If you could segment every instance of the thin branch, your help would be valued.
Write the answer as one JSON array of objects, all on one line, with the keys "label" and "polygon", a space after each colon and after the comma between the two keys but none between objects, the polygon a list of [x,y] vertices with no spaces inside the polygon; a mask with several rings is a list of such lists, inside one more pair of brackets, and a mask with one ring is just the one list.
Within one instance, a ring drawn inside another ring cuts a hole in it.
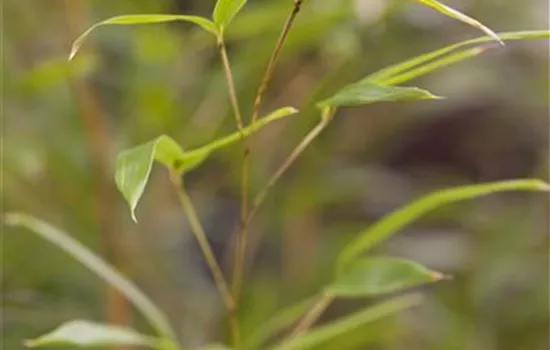
[{"label": "thin branch", "polygon": [[252,123],[256,121],[259,116],[259,111],[262,103],[263,97],[272,78],[275,68],[277,62],[285,42],[291,29],[296,17],[300,11],[303,1],[304,0],[294,0],[294,6],[287,18],[278,39],[273,52],[268,63],[261,82],[255,96],[254,101],[252,119]]},{"label": "thin branch", "polygon": [[233,74],[231,68],[228,57],[225,42],[221,36],[218,40],[218,44],[226,81],[227,82],[229,95],[235,118],[238,129],[242,130],[244,126],[236,91]]},{"label": "thin branch", "polygon": [[218,290],[230,315],[230,324],[234,345],[238,347],[240,344],[240,339],[238,321],[236,313],[236,304],[230,292],[221,268],[216,259],[206,234],[190,198],[184,186],[179,173],[172,171],[170,173],[170,179],[176,188],[180,202],[189,222],[192,231],[199,244],[201,250],[213,277]]},{"label": "thin branch", "polygon": [[[247,241],[248,241],[247,222],[249,215],[247,212],[248,208],[248,182],[250,166],[250,148],[245,141],[242,168],[242,199],[241,214],[240,231],[235,242],[235,246],[233,270],[233,294],[235,298],[238,298],[242,285],[244,277],[244,269]],[[269,60],[260,84],[254,98],[251,124],[255,123],[258,119],[263,98],[274,72],[276,64],[288,35],[297,15],[300,11],[303,0],[294,0],[294,5],[286,20],[282,30],[278,38],[273,52]]]},{"label": "thin branch", "polygon": [[332,119],[333,111],[327,108],[323,113],[323,115],[320,121],[302,140],[286,159],[284,162],[271,177],[264,187],[255,198],[251,209],[245,223],[247,228],[248,227],[252,219],[265,200],[270,190],[287,170],[319,134],[325,129]]},{"label": "thin branch", "polygon": [[290,341],[302,333],[308,330],[319,318],[332,302],[334,300],[334,296],[327,293],[323,293],[316,303],[313,306],[304,316],[298,323],[294,329],[289,335],[284,342]]}]

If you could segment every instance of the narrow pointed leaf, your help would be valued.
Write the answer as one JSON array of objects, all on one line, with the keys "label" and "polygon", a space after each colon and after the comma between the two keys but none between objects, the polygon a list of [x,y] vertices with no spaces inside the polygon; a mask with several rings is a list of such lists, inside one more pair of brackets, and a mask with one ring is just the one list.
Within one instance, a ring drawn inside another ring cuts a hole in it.
[{"label": "narrow pointed leaf", "polygon": [[417,295],[398,297],[386,302],[384,302],[336,320],[324,326],[317,327],[290,340],[272,348],[271,350],[301,350],[314,349],[320,345],[336,337],[353,331],[370,323],[391,315],[403,310],[419,304],[421,300]]},{"label": "narrow pointed leaf", "polygon": [[433,8],[443,14],[450,17],[460,21],[474,27],[484,32],[502,45],[504,44],[500,37],[494,32],[490,29],[478,21],[452,8],[437,1],[433,0],[415,0],[425,5]]},{"label": "narrow pointed leaf", "polygon": [[[376,72],[366,77],[365,79],[374,83],[387,84],[388,80],[401,75],[412,69],[420,68],[424,65],[428,63],[453,52],[465,49],[469,50],[472,45],[482,44],[494,41],[492,37],[485,36],[463,41],[426,53],[396,64],[391,65]],[[544,31],[523,31],[499,33],[500,38],[505,41],[520,40],[534,40],[550,37],[550,31],[546,30]]]},{"label": "narrow pointed leaf", "polygon": [[339,273],[335,281],[326,288],[326,292],[338,297],[372,297],[395,292],[420,285],[435,282],[445,278],[441,273],[430,270],[423,266],[415,262],[407,260],[388,257],[370,257],[356,260]]},{"label": "narrow pointed leaf", "polygon": [[156,14],[143,14],[139,15],[128,15],[113,17],[95,24],[88,29],[75,40],[72,46],[69,58],[70,61],[76,54],[89,34],[97,28],[106,25],[125,25],[148,24],[168,22],[179,21],[184,21],[196,24],[202,28],[216,36],[218,35],[217,29],[213,22],[205,18],[196,16],[180,15]]},{"label": "narrow pointed leaf", "polygon": [[359,233],[356,239],[352,240],[341,252],[338,259],[339,263],[339,271],[343,270],[355,259],[363,253],[379,243],[385,240],[410,223],[429,212],[443,205],[474,198],[499,192],[512,191],[549,191],[550,188],[548,184],[539,180],[526,179],[524,180],[513,180],[482,184],[457,187],[434,192],[424,196],[408,205],[387,215],[372,226]]},{"label": "narrow pointed leaf", "polygon": [[400,84],[430,73],[435,70],[452,65],[479,55],[485,52],[491,46],[479,46],[462,51],[456,52],[443,57],[400,74],[387,78],[381,82],[382,84],[393,85]]},{"label": "narrow pointed leaf", "polygon": [[213,17],[214,21],[219,27],[221,33],[225,29],[236,15],[242,8],[246,4],[247,0],[218,0],[214,9],[213,13]]},{"label": "narrow pointed leaf", "polygon": [[154,160],[158,161],[170,169],[175,169],[184,154],[182,149],[174,140],[164,135],[144,144],[122,152],[119,156],[117,161],[115,179],[116,184],[120,192],[122,193],[130,208],[132,219],[136,222],[135,210],[144,190],[150,175]]},{"label": "narrow pointed leaf", "polygon": [[378,84],[363,80],[356,83],[346,86],[331,97],[322,101],[317,104],[320,108],[332,107],[353,106],[371,104],[380,102],[409,101],[441,98],[425,90],[414,87],[398,87]]},{"label": "narrow pointed leaf", "polygon": [[113,325],[106,325],[84,320],[75,320],[64,324],[51,332],[32,340],[25,341],[26,347],[40,347],[45,346],[50,347],[55,346],[82,347],[86,348],[91,347],[137,346],[143,346],[152,348],[156,348],[161,342],[157,339],[143,335],[130,328]]},{"label": "narrow pointed leaf", "polygon": [[[227,136],[209,143],[199,148],[185,152],[181,160],[180,166],[178,167],[178,171],[183,172],[190,171],[199,165],[213,152],[217,150],[228,146],[241,140],[241,132],[237,131]],[[281,118],[292,115],[299,111],[292,107],[283,107],[258,120],[255,124],[243,128],[242,134],[246,136],[253,134],[266,125]]]},{"label": "narrow pointed leaf", "polygon": [[5,221],[6,225],[25,227],[63,251],[90,270],[126,297],[143,315],[151,324],[160,335],[168,341],[173,341],[175,346],[176,340],[173,332],[165,316],[145,294],[131,281],[122,275],[102,259],[86,247],[66,233],[30,215],[17,213],[9,213],[5,215]]}]

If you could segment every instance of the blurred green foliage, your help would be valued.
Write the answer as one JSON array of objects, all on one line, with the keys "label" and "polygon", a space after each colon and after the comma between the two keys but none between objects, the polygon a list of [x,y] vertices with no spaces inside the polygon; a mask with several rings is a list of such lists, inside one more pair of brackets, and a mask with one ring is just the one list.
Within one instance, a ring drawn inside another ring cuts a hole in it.
[{"label": "blurred green foliage", "polygon": [[[20,0],[3,3],[2,118],[2,209],[31,212],[75,234],[79,240],[112,258],[168,313],[186,345],[195,346],[225,335],[222,306],[163,170],[157,169],[138,209],[140,225],[132,224],[120,196],[102,196],[94,179],[97,166],[89,138],[100,119],[111,147],[106,147],[99,158],[108,159],[106,167],[114,188],[114,156],[119,151],[166,133],[190,150],[236,130],[213,37],[197,28],[182,23],[97,29],[74,61],[66,62],[72,41],[86,28],[103,19],[121,14],[168,13],[208,15],[214,1],[122,0],[106,2]],[[516,177],[547,177],[548,46],[545,42],[513,43],[420,80],[417,84],[450,99],[436,102],[375,106],[345,110],[275,188],[252,228],[255,235],[255,260],[249,264],[242,315],[244,332],[250,333],[283,306],[310,296],[332,277],[328,269],[354,233],[421,193],[451,185]],[[451,281],[421,291],[429,295],[422,305],[319,347],[323,349],[482,349],[548,349],[548,271],[547,202],[541,195],[509,194],[439,210],[376,250],[391,255],[406,256],[454,276]],[[308,0],[288,40],[263,112],[285,105],[299,107],[300,115],[271,124],[252,140],[252,185],[256,192],[317,119],[314,103],[339,90],[342,86],[384,66],[479,34],[472,29],[408,1]],[[72,318],[106,319],[105,291],[96,278],[75,262],[24,231],[2,228],[2,348],[21,349],[23,340],[50,330]],[[237,85],[246,116],[250,114],[254,93],[291,1],[251,0],[226,34]],[[188,176],[189,187],[220,260],[229,262],[230,236],[238,223],[240,146],[217,153]],[[543,1],[453,1],[453,5],[499,31],[548,28],[548,4]],[[343,301],[335,303],[323,318],[323,322],[357,309],[363,302]],[[100,233],[105,197],[117,214],[107,222],[112,227],[109,247]],[[79,93],[78,84],[93,92],[91,101]]]}]

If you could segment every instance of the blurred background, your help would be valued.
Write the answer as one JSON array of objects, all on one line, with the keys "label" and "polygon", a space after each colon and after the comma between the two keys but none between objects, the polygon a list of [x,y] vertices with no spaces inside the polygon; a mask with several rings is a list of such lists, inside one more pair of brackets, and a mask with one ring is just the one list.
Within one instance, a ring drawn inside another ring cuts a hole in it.
[{"label": "blurred background", "polygon": [[[2,5],[2,211],[16,210],[30,213],[59,226],[108,259],[138,283],[168,314],[184,343],[192,347],[227,338],[221,301],[168,181],[166,170],[156,167],[137,212],[139,224],[132,223],[127,208],[113,186],[114,162],[117,152],[167,133],[189,149],[236,130],[214,39],[199,29],[182,23],[104,27],[93,33],[73,62],[66,62],[72,41],[94,22],[116,15],[146,13],[179,13],[209,16],[214,0],[64,1],[5,0]],[[241,312],[245,334],[254,331],[284,306],[311,296],[332,277],[330,268],[340,248],[360,230],[419,195],[448,186],[523,177],[548,178],[549,53],[547,40],[516,42],[408,83],[449,98],[444,100],[377,105],[340,110],[330,128],[322,134],[274,188],[252,226],[253,241]],[[319,349],[549,350],[548,198],[544,194],[509,193],[445,207],[422,219],[376,249],[376,253],[411,258],[455,278],[419,291],[426,300],[419,306],[326,344]],[[314,102],[382,67],[461,40],[479,36],[479,32],[411,1],[371,0],[308,0],[299,14],[263,106],[263,114],[287,104],[301,109],[298,115],[272,123],[252,139],[252,188],[255,193],[318,119]],[[146,322],[94,275],[61,252],[25,230],[2,228],[2,349],[21,349],[23,340],[50,330],[68,319],[81,318],[133,324],[147,332]],[[218,258],[229,272],[231,235],[238,223],[241,148],[237,145],[215,154],[185,179]],[[253,96],[283,22],[291,7],[291,0],[251,0],[227,32],[229,54],[245,116],[250,114]],[[548,29],[548,2],[543,0],[447,0],[450,4],[499,31]],[[327,322],[372,301],[359,300],[334,303],[320,322]]]}]

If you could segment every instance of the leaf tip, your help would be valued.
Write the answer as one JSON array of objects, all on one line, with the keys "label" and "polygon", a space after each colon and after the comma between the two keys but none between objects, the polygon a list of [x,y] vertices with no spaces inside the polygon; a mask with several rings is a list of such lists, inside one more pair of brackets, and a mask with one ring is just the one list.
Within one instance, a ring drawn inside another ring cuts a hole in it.
[{"label": "leaf tip", "polygon": [[134,210],[132,210],[131,213],[131,217],[133,222],[136,224],[138,223],[136,215]]},{"label": "leaf tip", "polygon": [[451,280],[453,279],[452,275],[445,274],[437,271],[432,271],[431,273],[431,277],[434,282],[442,281],[447,280]]},{"label": "leaf tip", "polygon": [[543,191],[550,192],[550,184],[545,182],[543,182],[541,181],[539,185],[539,189]]},{"label": "leaf tip", "polygon": [[38,344],[36,340],[30,339],[28,339],[23,341],[23,345],[28,348],[32,348],[38,346]]},{"label": "leaf tip", "polygon": [[3,219],[4,224],[8,225],[9,226],[16,226],[20,224],[20,215],[16,213],[10,212],[4,214],[4,221]]}]

